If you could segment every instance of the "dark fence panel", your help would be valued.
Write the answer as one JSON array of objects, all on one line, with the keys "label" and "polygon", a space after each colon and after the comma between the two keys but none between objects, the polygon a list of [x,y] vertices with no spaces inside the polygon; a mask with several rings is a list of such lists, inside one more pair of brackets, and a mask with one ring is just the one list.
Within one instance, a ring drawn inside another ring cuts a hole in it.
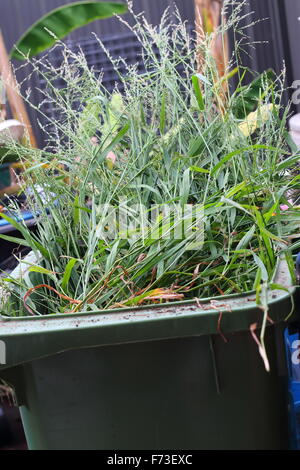
[{"label": "dark fence panel", "polygon": [[[0,0],[0,25],[9,51],[18,39],[26,30],[34,22],[43,15],[55,8],[71,2],[73,0]],[[104,37],[108,35],[114,35],[127,32],[129,29],[116,18],[96,21],[70,34],[68,38],[76,41],[82,38],[92,38],[92,33],[96,33],[100,37]],[[153,24],[158,24],[165,9],[169,7],[171,11],[174,11],[174,1],[170,0],[134,0],[134,10],[138,13],[144,11],[148,21]],[[176,0],[177,7],[183,19],[191,23],[194,22],[194,0]],[[28,107],[28,110],[34,131],[38,141],[42,145],[42,140],[40,131],[36,122],[36,113]],[[28,73],[28,69],[22,69],[17,71],[17,78],[21,83]],[[35,82],[31,80],[32,96],[33,102],[37,104],[38,95],[34,91]],[[124,20],[131,22],[131,18],[130,14],[123,15]],[[125,0],[116,0],[125,3]],[[15,66],[20,66],[17,62]]]},{"label": "dark fence panel", "polygon": [[[51,10],[74,0],[1,0],[0,11],[1,15],[0,20],[0,26],[6,39],[7,47],[10,49],[16,41],[33,22]],[[120,24],[117,19],[108,19],[106,20],[100,20],[93,23],[70,34],[69,38],[74,39],[84,37],[93,32],[99,35],[114,34],[120,31],[126,31],[126,27]],[[134,0],[134,11],[139,12],[144,11],[147,18],[151,23],[156,24],[160,21],[161,16],[163,12],[168,6],[172,9],[174,8],[174,0]],[[194,16],[194,0],[176,0],[176,4],[183,18],[193,22]],[[125,14],[124,18],[130,21],[130,16]],[[125,0],[117,0],[118,2],[126,3]]]}]

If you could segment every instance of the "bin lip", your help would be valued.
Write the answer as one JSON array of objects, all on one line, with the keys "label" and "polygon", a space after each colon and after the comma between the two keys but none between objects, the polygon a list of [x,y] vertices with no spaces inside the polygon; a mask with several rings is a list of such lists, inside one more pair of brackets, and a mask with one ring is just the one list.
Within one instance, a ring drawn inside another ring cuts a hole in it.
[{"label": "bin lip", "polygon": [[[255,291],[249,291],[242,294],[236,294],[189,300],[160,304],[154,304],[136,307],[122,307],[114,309],[64,314],[58,314],[35,316],[9,317],[0,314],[0,335],[15,335],[19,333],[35,333],[49,331],[63,328],[65,330],[72,328],[76,323],[76,328],[85,326],[93,320],[96,321],[98,326],[111,324],[120,325],[131,321],[148,322],[169,318],[175,318],[189,315],[214,316],[219,315],[224,312],[229,312],[233,314],[251,310],[256,311],[260,309],[256,302]],[[284,289],[279,289],[269,290],[269,309],[272,310],[272,306],[288,300],[292,308],[293,304],[292,299],[298,286],[292,285],[292,281],[288,266],[285,260],[279,260],[273,280],[274,284],[281,285]],[[288,316],[290,312],[285,312],[282,319]],[[28,328],[33,329],[28,332]]]}]

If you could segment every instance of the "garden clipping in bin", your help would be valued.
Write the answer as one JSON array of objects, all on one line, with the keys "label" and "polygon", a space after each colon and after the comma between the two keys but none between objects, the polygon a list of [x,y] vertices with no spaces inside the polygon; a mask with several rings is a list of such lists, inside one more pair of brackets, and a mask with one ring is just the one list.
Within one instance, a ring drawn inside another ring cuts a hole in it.
[{"label": "garden clipping in bin", "polygon": [[[23,186],[31,189],[27,204],[37,215],[37,230],[33,233],[17,218],[19,210],[10,204],[1,215],[23,235],[17,242],[30,247],[36,258],[21,277],[6,276],[1,282],[3,292],[1,333],[6,342],[8,362],[0,376],[15,387],[30,448],[158,448],[216,448],[287,448],[287,399],[284,386],[284,368],[280,362],[284,323],[295,316],[295,271],[292,253],[300,244],[290,238],[298,229],[299,154],[284,125],[290,110],[281,108],[284,75],[275,76],[269,71],[255,77],[249,85],[244,82],[246,70],[236,62],[244,41],[234,43],[235,55],[221,78],[211,48],[216,34],[224,34],[231,28],[238,30],[242,4],[238,2],[229,17],[227,1],[221,14],[228,17],[221,30],[205,35],[198,44],[177,14],[175,21],[165,13],[158,28],[135,17],[134,31],[142,45],[145,71],[139,74],[132,64],[120,78],[124,92],[109,92],[101,85],[101,77],[88,68],[83,54],[65,50],[61,68],[47,67],[44,76],[47,86],[43,95],[59,109],[61,121],[49,123],[49,145],[42,149],[33,149],[11,142],[11,147],[28,167],[23,175]],[[65,88],[58,90],[52,84],[56,77],[65,80]],[[235,74],[239,85],[233,90],[228,81]],[[32,66],[40,74],[39,59],[31,59]],[[196,68],[199,55],[203,58],[201,72]],[[59,383],[60,402],[53,391]],[[88,396],[88,402],[82,407],[82,397]],[[88,432],[82,436],[83,422]],[[117,69],[119,60],[111,58]]]}]

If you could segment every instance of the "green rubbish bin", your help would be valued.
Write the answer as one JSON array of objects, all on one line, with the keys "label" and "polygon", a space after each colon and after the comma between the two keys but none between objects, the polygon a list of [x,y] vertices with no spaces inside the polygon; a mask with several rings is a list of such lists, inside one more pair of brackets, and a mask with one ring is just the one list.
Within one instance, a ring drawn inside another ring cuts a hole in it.
[{"label": "green rubbish bin", "polygon": [[0,190],[10,186],[11,184],[11,173],[10,171],[11,163],[0,164]]},{"label": "green rubbish bin", "polygon": [[29,449],[117,449],[121,450],[158,449],[190,450],[207,449],[288,449],[288,410],[287,377],[284,350],[283,331],[286,325],[284,321],[296,299],[296,289],[292,287],[288,269],[285,263],[280,262],[274,282],[289,287],[289,293],[283,290],[271,291],[269,295],[269,316],[273,323],[269,322],[266,331],[265,340],[271,371],[267,373],[249,328],[253,323],[262,324],[263,312],[256,304],[254,294],[236,295],[193,301],[83,314],[53,315],[46,317],[1,318],[0,338],[6,349],[6,364],[1,366],[0,377],[15,388]]}]

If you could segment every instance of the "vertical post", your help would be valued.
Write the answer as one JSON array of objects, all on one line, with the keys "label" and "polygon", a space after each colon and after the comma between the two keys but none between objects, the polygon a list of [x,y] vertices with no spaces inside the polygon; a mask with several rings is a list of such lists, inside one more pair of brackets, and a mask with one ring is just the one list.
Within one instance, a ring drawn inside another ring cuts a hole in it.
[{"label": "vertical post", "polygon": [[6,118],[6,97],[5,88],[0,75],[0,122],[4,121]]},{"label": "vertical post", "polygon": [[18,85],[14,76],[11,66],[1,30],[0,31],[0,73],[6,92],[9,104],[14,118],[20,121],[27,129],[31,146],[36,148],[37,146],[36,141],[28,115],[23,101],[21,97],[18,92]]},{"label": "vertical post", "polygon": [[5,365],[6,363],[6,345],[4,341],[0,340],[0,363],[1,365]]},{"label": "vertical post", "polygon": [[[211,34],[216,32],[222,20],[222,14],[223,0],[194,0],[195,4],[195,15],[197,36],[199,42],[203,38],[203,34]],[[212,54],[216,62],[218,70],[219,76],[220,77],[224,76],[228,62],[228,41],[226,36],[220,34],[216,34],[212,42],[211,47]],[[199,57],[198,66],[201,72],[203,65],[201,57]]]}]

